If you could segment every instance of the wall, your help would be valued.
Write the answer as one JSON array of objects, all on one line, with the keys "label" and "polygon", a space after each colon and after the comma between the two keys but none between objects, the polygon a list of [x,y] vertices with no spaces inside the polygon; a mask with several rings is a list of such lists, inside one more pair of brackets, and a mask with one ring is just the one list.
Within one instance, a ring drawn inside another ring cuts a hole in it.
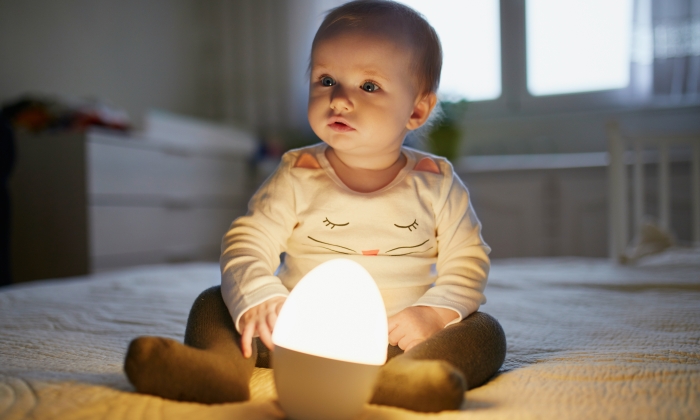
[{"label": "wall", "polygon": [[700,105],[672,107],[606,107],[602,109],[593,109],[563,112],[531,113],[524,112],[507,115],[485,115],[469,118],[465,121],[462,139],[462,155],[483,155],[543,153],[582,153],[607,151],[607,142],[606,125],[612,121],[617,121],[625,133],[631,134],[686,133],[700,133]]},{"label": "wall", "polygon": [[471,173],[462,171],[460,175],[469,189],[472,203],[483,226],[483,237],[492,248],[491,258],[559,256],[571,255],[593,257],[604,257],[608,255],[607,242],[607,184],[605,167],[583,167],[582,168],[491,171]]},{"label": "wall", "polygon": [[141,126],[143,113],[150,108],[234,123],[260,131],[306,129],[307,68],[311,42],[325,10],[339,4],[341,0],[181,0],[115,1],[75,0],[53,1],[0,1],[0,104],[29,92],[74,97],[93,97],[108,101],[127,110],[137,126]]},{"label": "wall", "polygon": [[203,2],[195,0],[157,1],[124,0],[120,1],[71,0],[61,1],[0,1],[0,102],[5,102],[27,92],[83,97],[97,97],[126,109],[138,126],[143,112],[152,107],[165,109],[175,112],[210,118],[220,118],[222,114],[221,82],[222,74],[219,33],[221,24],[216,1]]}]

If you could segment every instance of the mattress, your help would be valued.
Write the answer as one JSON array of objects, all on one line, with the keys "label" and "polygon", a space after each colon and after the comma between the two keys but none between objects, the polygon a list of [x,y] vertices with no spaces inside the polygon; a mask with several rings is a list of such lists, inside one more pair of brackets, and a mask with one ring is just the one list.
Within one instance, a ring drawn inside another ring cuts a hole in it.
[{"label": "mattress", "polygon": [[[632,267],[618,266],[601,259],[560,258],[494,261],[486,294],[489,301],[480,309],[496,317],[502,324],[508,340],[507,358],[500,372],[485,385],[467,392],[461,410],[430,414],[421,414],[395,408],[366,405],[360,419],[499,419],[622,418],[677,419],[700,418],[700,259],[660,259]],[[0,419],[193,419],[284,419],[284,413],[278,408],[271,370],[256,368],[251,385],[251,401],[240,403],[209,405],[178,402],[135,393],[122,371],[122,363],[129,340],[140,335],[158,335],[182,340],[189,307],[200,291],[219,282],[219,270],[217,264],[199,263],[141,267],[71,279],[49,280],[0,288]]]}]

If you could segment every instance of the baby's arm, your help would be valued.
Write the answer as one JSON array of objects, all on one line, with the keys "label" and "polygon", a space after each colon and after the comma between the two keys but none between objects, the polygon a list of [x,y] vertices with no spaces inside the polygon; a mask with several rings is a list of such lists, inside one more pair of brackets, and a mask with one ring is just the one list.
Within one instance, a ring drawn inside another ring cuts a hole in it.
[{"label": "baby's arm", "polygon": [[[294,200],[294,187],[289,172],[290,165],[293,161],[293,156],[285,155],[280,166],[270,178],[264,183],[251,199],[248,213],[234,221],[222,239],[221,270],[222,296],[237,330],[243,338],[241,347],[245,355],[250,354],[250,345],[253,335],[259,334],[266,346],[271,346],[269,338],[279,307],[272,304],[279,301],[272,298],[284,298],[290,293],[276,273],[280,263],[280,254],[285,251],[287,241],[297,221]],[[267,316],[271,311],[275,314],[268,327],[263,327],[267,322]],[[244,330],[244,320],[249,330]]]},{"label": "baby's arm", "polygon": [[444,328],[447,324],[460,317],[459,313],[453,310],[439,307],[421,306],[412,306],[406,308],[395,315],[390,317],[388,321],[389,337],[389,344],[400,347],[404,352],[410,349]]},{"label": "baby's arm", "polygon": [[[481,237],[481,225],[471,205],[466,188],[457,177],[447,176],[441,188],[441,197],[436,208],[436,227],[438,250],[436,265],[437,275],[434,285],[411,307],[405,309],[389,319],[390,343],[396,342],[402,349],[407,350],[431,336],[446,326],[457,322],[475,312],[485,300],[483,293],[489,269],[489,261],[488,254],[490,250]],[[451,167],[443,167],[444,173],[451,173]]]},{"label": "baby's arm", "polygon": [[252,354],[252,339],[257,333],[264,345],[271,349],[274,347],[271,337],[279,313],[286,298],[278,296],[269,299],[249,309],[240,317],[239,324],[242,333],[241,344],[242,351],[245,358],[249,358]]}]

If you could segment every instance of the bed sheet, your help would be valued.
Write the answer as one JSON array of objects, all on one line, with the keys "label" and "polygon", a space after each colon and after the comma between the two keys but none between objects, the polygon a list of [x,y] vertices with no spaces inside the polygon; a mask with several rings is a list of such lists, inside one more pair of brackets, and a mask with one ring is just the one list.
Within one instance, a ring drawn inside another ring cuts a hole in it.
[{"label": "bed sheet", "polygon": [[[633,267],[620,267],[601,259],[559,258],[494,261],[487,292],[488,303],[481,308],[499,319],[507,333],[508,353],[502,370],[488,384],[468,392],[461,410],[432,414],[421,414],[393,408],[367,405],[360,419],[451,419],[644,418],[673,419],[700,418],[700,267],[693,260],[660,262]],[[189,307],[199,292],[220,281],[217,264],[187,264],[144,267],[66,280],[52,280],[14,286],[0,290],[0,419],[173,419],[203,417],[214,419],[284,419],[277,403],[271,371],[256,368],[251,385],[252,398],[249,402],[211,406],[171,401],[135,393],[123,374],[122,363],[129,340],[140,335],[159,335],[182,340]]]}]

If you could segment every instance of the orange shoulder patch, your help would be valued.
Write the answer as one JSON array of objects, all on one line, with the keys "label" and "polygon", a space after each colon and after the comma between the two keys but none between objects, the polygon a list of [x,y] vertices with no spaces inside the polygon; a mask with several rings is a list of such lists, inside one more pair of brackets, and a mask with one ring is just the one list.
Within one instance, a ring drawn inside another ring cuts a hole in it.
[{"label": "orange shoulder patch", "polygon": [[420,171],[429,172],[437,174],[442,174],[436,162],[432,159],[428,157],[425,157],[418,162],[413,170]]},{"label": "orange shoulder patch", "polygon": [[315,157],[308,153],[303,153],[297,160],[294,165],[294,168],[319,169],[321,168],[321,166]]}]

